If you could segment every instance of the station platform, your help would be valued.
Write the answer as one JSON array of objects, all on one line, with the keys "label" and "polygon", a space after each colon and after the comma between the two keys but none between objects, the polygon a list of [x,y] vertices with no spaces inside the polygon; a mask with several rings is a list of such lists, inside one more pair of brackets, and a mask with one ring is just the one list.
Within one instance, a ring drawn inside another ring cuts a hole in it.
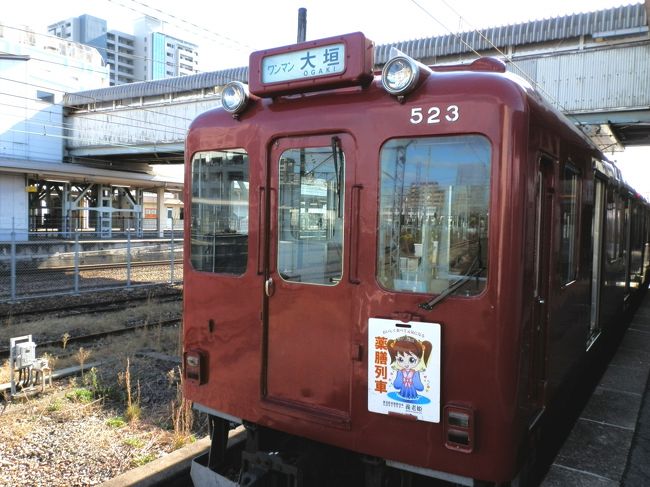
[{"label": "station platform", "polygon": [[595,486],[608,487],[622,486],[629,487],[645,487],[650,486],[650,291],[637,310],[614,356],[560,451],[541,485],[543,487],[591,487]]}]

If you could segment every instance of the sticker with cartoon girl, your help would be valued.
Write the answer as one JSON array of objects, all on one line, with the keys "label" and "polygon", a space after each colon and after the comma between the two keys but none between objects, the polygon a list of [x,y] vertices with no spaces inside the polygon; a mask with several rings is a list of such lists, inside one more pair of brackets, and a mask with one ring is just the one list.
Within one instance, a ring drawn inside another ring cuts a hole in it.
[{"label": "sticker with cartoon girl", "polygon": [[427,365],[432,349],[432,345],[428,340],[421,341],[409,336],[405,335],[395,339],[388,340],[387,347],[391,360],[391,367],[396,371],[396,375],[393,385],[397,391],[397,395],[393,394],[388,394],[393,398],[404,401],[426,403],[430,402],[427,398],[418,394],[418,391],[424,391],[424,386],[420,377],[420,372],[426,369]]},{"label": "sticker with cartoon girl", "polygon": [[413,417],[418,420],[438,423],[440,419],[440,391],[441,325],[437,323],[417,322],[413,321],[407,322],[381,318],[369,318],[368,323],[368,410],[375,413]]}]

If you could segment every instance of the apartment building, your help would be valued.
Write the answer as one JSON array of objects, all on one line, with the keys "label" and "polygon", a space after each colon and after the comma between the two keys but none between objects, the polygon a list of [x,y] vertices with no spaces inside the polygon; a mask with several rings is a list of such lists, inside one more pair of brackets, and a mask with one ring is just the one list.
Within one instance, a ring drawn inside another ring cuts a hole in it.
[{"label": "apartment building", "polygon": [[165,23],[154,17],[145,16],[135,21],[133,34],[107,29],[107,20],[85,14],[80,16],[63,20],[48,26],[48,32],[52,35],[95,47],[110,66],[110,84],[114,85],[194,74],[198,71],[198,46],[194,44],[165,33]]}]

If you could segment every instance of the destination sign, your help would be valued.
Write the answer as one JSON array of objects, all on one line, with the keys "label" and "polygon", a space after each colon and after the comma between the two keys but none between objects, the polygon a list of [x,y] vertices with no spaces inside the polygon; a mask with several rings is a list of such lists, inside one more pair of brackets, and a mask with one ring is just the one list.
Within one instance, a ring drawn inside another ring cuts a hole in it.
[{"label": "destination sign", "polygon": [[253,52],[250,57],[249,66],[249,91],[252,96],[266,98],[301,93],[329,90],[352,86],[369,86],[373,79],[374,55],[374,44],[361,33],[357,32],[338,36]]},{"label": "destination sign", "polygon": [[274,83],[328,76],[345,72],[345,43],[338,43],[325,46],[308,48],[303,50],[283,53],[264,57],[262,61],[262,83]]}]

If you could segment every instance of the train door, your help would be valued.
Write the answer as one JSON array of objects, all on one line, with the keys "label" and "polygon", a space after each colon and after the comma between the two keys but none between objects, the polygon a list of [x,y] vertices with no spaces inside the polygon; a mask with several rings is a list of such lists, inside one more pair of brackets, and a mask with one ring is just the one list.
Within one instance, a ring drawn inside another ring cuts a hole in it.
[{"label": "train door", "polygon": [[536,192],[536,222],[535,265],[534,310],[533,328],[531,344],[531,370],[530,395],[533,403],[541,410],[544,406],[546,383],[546,377],[547,329],[548,323],[550,284],[551,277],[550,268],[550,255],[552,248],[552,214],[554,202],[554,188],[553,184],[554,166],[554,160],[547,156],[541,156],[538,165]]},{"label": "train door", "polygon": [[287,407],[316,419],[347,424],[350,410],[352,286],[350,280],[344,277],[345,243],[349,233],[348,198],[345,189],[352,185],[351,156],[354,152],[353,139],[345,134],[278,139],[270,152],[270,186],[268,221],[268,251],[265,288],[265,363],[263,391],[267,404]]},{"label": "train door", "polygon": [[597,338],[601,331],[600,309],[601,295],[601,288],[603,239],[606,185],[604,181],[595,176],[594,185],[594,208],[592,228],[592,246],[593,244],[591,295],[590,324],[589,335],[587,345],[588,349]]}]

